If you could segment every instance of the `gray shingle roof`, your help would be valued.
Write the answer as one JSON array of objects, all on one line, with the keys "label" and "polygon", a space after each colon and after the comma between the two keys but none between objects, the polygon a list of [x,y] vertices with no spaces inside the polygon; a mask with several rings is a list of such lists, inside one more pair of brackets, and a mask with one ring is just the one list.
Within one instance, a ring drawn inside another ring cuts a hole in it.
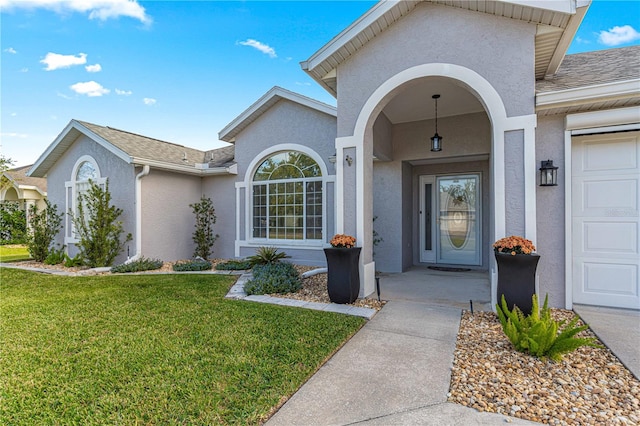
[{"label": "gray shingle roof", "polygon": [[627,47],[604,50],[568,55],[564,59],[557,73],[536,82],[536,93],[542,93],[597,85],[631,80],[640,78],[640,46]]},{"label": "gray shingle roof", "polygon": [[210,168],[229,164],[233,162],[234,156],[233,146],[209,151],[204,151],[148,137],[125,131],[81,121],[77,121],[81,124],[133,158],[150,160],[173,164],[194,166],[196,162],[200,164],[210,162]]},{"label": "gray shingle roof", "polygon": [[25,174],[31,169],[32,165],[28,165],[4,171],[5,175],[9,176],[17,185],[22,186],[22,185],[38,187],[41,191],[46,192],[47,190],[47,180],[44,178],[30,177]]}]

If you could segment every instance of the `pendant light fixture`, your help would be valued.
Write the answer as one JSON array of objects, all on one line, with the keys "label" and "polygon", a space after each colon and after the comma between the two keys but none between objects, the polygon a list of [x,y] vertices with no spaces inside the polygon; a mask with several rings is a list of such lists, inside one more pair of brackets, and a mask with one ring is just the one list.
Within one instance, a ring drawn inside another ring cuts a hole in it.
[{"label": "pendant light fixture", "polygon": [[435,133],[433,137],[431,137],[431,151],[434,152],[438,152],[442,150],[442,142],[443,138],[442,137],[438,135],[437,128],[437,102],[439,97],[440,99],[440,94],[435,94],[431,97],[435,100]]}]

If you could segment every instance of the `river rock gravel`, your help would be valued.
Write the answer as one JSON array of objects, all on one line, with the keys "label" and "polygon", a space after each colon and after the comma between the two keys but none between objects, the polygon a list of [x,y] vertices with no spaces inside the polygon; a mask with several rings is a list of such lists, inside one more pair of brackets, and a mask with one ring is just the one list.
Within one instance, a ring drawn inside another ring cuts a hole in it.
[{"label": "river rock gravel", "polygon": [[[491,312],[477,312],[473,314],[465,311],[462,316],[454,356],[449,401],[474,408],[480,411],[493,412],[547,424],[558,425],[640,425],[640,383],[607,348],[582,347],[573,352],[565,354],[560,362],[542,359],[515,351],[502,329],[496,314]],[[571,311],[553,309],[553,316],[557,319],[569,319],[575,314]],[[596,337],[591,330],[587,330],[578,336]]]}]

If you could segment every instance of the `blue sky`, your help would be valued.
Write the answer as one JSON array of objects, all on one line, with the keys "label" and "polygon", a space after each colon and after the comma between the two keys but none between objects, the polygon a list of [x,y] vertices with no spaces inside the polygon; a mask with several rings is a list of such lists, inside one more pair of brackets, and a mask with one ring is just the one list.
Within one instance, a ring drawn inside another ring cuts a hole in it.
[{"label": "blue sky", "polygon": [[[372,6],[374,1],[227,1],[37,0],[0,0],[0,138],[1,154],[14,160],[17,166],[33,163],[73,118],[113,127],[205,150],[222,146],[216,137],[219,131],[273,86],[278,85],[330,104],[336,101],[302,71],[299,65]],[[594,0],[568,53],[573,53],[640,44],[640,0],[615,1]]]}]

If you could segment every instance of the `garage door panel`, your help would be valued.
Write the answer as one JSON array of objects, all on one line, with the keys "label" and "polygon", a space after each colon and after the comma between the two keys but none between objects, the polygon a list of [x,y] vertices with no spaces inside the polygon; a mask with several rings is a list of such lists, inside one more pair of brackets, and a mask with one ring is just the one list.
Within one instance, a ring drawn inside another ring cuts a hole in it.
[{"label": "garage door panel", "polygon": [[633,170],[638,167],[637,160],[637,145],[634,137],[626,139],[619,139],[614,142],[610,141],[600,141],[586,142],[584,145],[583,154],[582,171],[587,172],[600,171],[609,172],[617,170]]},{"label": "garage door panel", "polygon": [[607,306],[640,309],[640,284],[639,280],[640,260],[640,153],[639,132],[629,134],[595,135],[573,139],[572,156],[572,252],[573,302]]},{"label": "garage door panel", "polygon": [[582,230],[584,236],[583,241],[583,253],[587,254],[591,253],[619,255],[623,253],[633,255],[638,255],[638,248],[637,244],[638,236],[638,224],[634,222],[587,221],[583,223]]}]

